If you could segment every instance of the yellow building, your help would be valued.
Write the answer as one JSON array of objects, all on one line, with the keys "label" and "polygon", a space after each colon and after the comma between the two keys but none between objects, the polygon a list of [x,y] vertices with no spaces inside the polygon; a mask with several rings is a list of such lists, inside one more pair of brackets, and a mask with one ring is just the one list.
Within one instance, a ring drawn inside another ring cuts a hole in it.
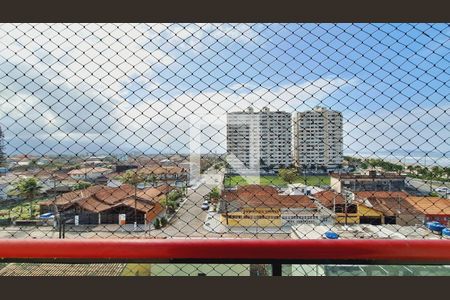
[{"label": "yellow building", "polygon": [[336,217],[335,219],[337,224],[352,224],[369,223],[371,224],[380,222],[381,225],[383,217],[382,213],[374,209],[358,203],[359,204],[355,204],[356,208],[356,213],[347,213],[347,217],[344,211],[340,213],[336,212]]},{"label": "yellow building", "polygon": [[340,194],[333,191],[323,191],[313,195],[315,199],[319,202],[324,206],[330,209],[335,212],[335,222],[338,224],[372,224],[376,225],[378,224],[382,224],[384,216],[382,212],[371,207],[369,207],[370,203],[366,204],[365,202],[354,201],[350,203],[345,204],[345,200],[344,196]]},{"label": "yellow building", "polygon": [[240,211],[232,212],[221,214],[221,223],[231,227],[282,227],[281,213],[280,209],[276,209],[266,208],[258,207],[260,208],[245,208]]},{"label": "yellow building", "polygon": [[315,203],[309,196],[301,195],[289,195],[279,194],[276,188],[268,186],[252,185],[238,187],[234,190],[223,191],[221,197],[219,208],[222,224],[231,227],[278,227],[309,223],[320,224],[326,222],[331,222],[332,212],[319,204]]}]

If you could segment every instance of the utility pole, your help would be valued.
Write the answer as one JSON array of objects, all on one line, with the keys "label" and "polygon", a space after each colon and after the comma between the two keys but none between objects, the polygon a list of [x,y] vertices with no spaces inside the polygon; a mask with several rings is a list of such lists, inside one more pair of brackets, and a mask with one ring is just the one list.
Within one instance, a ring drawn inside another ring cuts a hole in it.
[{"label": "utility pole", "polygon": [[344,195],[344,205],[345,221],[345,225],[349,224],[348,223],[348,213],[347,215],[348,201],[349,191],[347,190],[345,190],[343,191]]},{"label": "utility pole", "polygon": [[226,224],[229,225],[228,216],[228,203],[225,199],[225,204],[226,218]]}]

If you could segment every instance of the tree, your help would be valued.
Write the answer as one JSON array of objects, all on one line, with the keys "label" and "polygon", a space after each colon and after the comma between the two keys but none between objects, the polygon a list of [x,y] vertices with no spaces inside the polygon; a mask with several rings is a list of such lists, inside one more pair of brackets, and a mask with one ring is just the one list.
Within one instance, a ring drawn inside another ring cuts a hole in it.
[{"label": "tree", "polygon": [[150,183],[152,185],[150,186],[155,186],[155,183],[157,183],[158,179],[156,176],[157,175],[152,174],[150,175],[148,175],[145,180],[146,183]]},{"label": "tree", "polygon": [[4,150],[4,135],[2,130],[0,126],[0,167],[2,167],[6,165],[6,156]]},{"label": "tree", "polygon": [[432,172],[431,176],[435,178],[441,178],[443,176],[444,172],[444,170],[438,166],[434,166],[433,168],[432,166]]},{"label": "tree", "polygon": [[88,182],[80,181],[82,182],[79,182],[72,187],[73,192],[74,191],[78,190],[85,189],[91,186],[92,184]]},{"label": "tree", "polygon": [[153,224],[155,228],[155,229],[159,229],[161,228],[161,224],[159,219],[157,217],[153,222]]},{"label": "tree", "polygon": [[40,193],[42,187],[34,177],[30,177],[32,178],[25,178],[20,180],[13,186],[12,193],[24,199],[28,202],[29,202],[29,209],[30,219],[32,218],[33,214],[33,207],[32,202]]},{"label": "tree", "polygon": [[165,207],[168,213],[172,213],[175,212],[177,205],[176,199],[175,201],[174,198],[169,195],[167,195],[160,200],[160,204],[164,207]]},{"label": "tree", "polygon": [[402,165],[394,165],[393,168],[393,170],[397,172],[399,174],[401,174],[404,168]]},{"label": "tree", "polygon": [[280,177],[286,182],[290,184],[294,182],[297,176],[297,170],[295,169],[280,169],[279,172],[278,171]]},{"label": "tree", "polygon": [[135,224],[137,224],[137,186],[141,183],[145,181],[145,177],[140,173],[134,170],[127,170],[120,178],[120,179],[124,184],[128,184],[134,186],[134,196],[135,206],[134,210],[135,220]]},{"label": "tree", "polygon": [[450,178],[450,167],[445,167],[444,166],[443,171],[447,178]]},{"label": "tree", "polygon": [[218,188],[219,187],[214,187],[209,194],[210,199],[215,201],[219,199],[220,197],[220,192]]}]

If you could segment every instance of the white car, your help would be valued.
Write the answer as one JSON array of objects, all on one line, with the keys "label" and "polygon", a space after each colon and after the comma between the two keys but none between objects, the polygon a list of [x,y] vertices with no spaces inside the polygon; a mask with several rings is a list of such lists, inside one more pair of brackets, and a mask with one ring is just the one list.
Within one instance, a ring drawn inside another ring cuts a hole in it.
[{"label": "white car", "polygon": [[450,190],[446,187],[440,187],[433,189],[437,192],[445,193],[449,191]]},{"label": "white car", "polygon": [[208,203],[204,203],[201,205],[201,209],[204,210],[208,210],[209,208],[209,204]]}]

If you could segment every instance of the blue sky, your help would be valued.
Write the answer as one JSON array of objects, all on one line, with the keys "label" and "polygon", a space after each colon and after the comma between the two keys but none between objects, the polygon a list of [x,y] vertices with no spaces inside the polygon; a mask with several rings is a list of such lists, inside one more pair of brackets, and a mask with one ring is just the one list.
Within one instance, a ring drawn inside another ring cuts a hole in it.
[{"label": "blue sky", "polygon": [[320,104],[343,112],[346,123],[344,137],[346,153],[419,151],[448,157],[450,148],[448,124],[450,120],[449,89],[450,27],[446,24],[2,24],[0,29],[0,123],[5,129],[8,151],[25,153],[33,151],[43,153],[128,151],[135,149],[148,152],[186,152],[189,141],[186,128],[190,126],[187,117],[213,114],[220,121],[210,125],[205,132],[211,136],[204,151],[223,152],[226,148],[223,117],[226,112],[245,109],[249,105],[293,112],[305,110]]}]

